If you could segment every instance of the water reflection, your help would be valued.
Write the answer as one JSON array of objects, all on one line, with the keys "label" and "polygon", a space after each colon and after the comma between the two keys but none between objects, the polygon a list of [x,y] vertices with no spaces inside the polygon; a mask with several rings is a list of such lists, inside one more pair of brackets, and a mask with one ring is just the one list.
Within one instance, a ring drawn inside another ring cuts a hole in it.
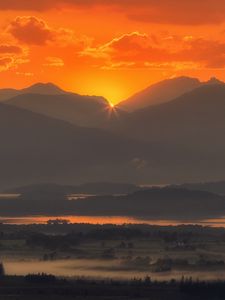
[{"label": "water reflection", "polygon": [[216,219],[196,220],[163,220],[141,219],[124,216],[77,216],[71,215],[73,216],[46,216],[12,217],[4,217],[0,218],[0,222],[6,224],[47,224],[48,221],[52,219],[55,220],[55,219],[64,220],[68,221],[68,223],[78,223],[101,224],[99,225],[108,224],[114,224],[118,225],[127,224],[140,224],[159,225],[166,226],[173,225],[173,226],[185,224],[186,225],[200,225],[216,227],[225,227],[225,217],[220,218]]}]

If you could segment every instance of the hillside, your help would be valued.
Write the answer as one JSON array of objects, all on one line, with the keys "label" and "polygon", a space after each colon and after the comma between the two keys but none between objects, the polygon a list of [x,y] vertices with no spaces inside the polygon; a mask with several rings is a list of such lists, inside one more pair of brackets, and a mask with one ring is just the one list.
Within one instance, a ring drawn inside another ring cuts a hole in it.
[{"label": "hillside", "polygon": [[225,197],[211,193],[202,191],[192,191],[180,188],[152,188],[145,190],[136,192],[122,196],[94,196],[83,199],[67,200],[64,193],[57,190],[42,189],[38,189],[31,191],[24,192],[18,199],[2,200],[0,202],[1,215],[8,216],[33,215],[65,215],[72,214],[76,216],[127,216],[141,219],[174,220],[201,220],[211,218],[222,217],[225,213]]},{"label": "hillside", "polygon": [[225,145],[223,137],[225,130],[225,119],[224,115],[225,105],[225,85],[206,85],[183,95],[168,103],[142,109],[128,115],[115,125],[115,130],[124,134],[140,140],[155,142],[165,142],[175,144],[187,144],[191,147],[197,145],[203,149],[206,145],[213,149],[217,145]]},{"label": "hillside", "polygon": [[128,173],[132,177],[130,162],[133,158],[146,152],[151,153],[150,149],[142,144],[98,129],[82,128],[77,126],[73,126],[68,123],[40,115],[26,110],[3,104],[0,104],[0,135],[1,139],[0,156],[0,188],[4,188],[21,185],[42,182],[58,182],[68,184],[92,181],[109,180],[117,181],[126,180]]},{"label": "hillside", "polygon": [[63,94],[57,95],[35,94],[22,94],[8,100],[4,103],[11,105],[22,108],[41,114],[71,123],[76,125],[90,127],[98,127],[106,121],[109,113],[109,106],[107,102],[104,98],[91,96],[83,96],[76,94]]},{"label": "hillside", "polygon": [[150,106],[165,103],[170,101],[184,94],[204,85],[215,84],[224,84],[224,83],[215,78],[211,78],[208,82],[200,82],[198,78],[180,77],[176,77],[178,78],[169,79],[156,83],[137,93],[126,100],[119,103],[120,108],[130,112]]}]

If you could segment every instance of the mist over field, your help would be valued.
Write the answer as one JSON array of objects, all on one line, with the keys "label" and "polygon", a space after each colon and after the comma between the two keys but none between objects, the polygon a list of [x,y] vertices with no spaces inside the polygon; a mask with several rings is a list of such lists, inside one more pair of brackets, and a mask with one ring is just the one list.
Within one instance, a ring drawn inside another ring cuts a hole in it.
[{"label": "mist over field", "polygon": [[225,1],[217,0],[168,0],[164,1],[120,0],[9,0],[0,2],[0,232],[0,300],[106,300],[193,300],[225,300],[225,58]]}]

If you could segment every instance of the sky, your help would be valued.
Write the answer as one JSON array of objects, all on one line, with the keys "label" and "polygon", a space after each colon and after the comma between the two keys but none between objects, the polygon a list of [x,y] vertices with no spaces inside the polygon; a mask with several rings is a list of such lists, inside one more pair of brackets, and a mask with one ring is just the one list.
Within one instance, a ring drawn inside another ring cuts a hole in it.
[{"label": "sky", "polygon": [[0,88],[10,87],[17,88],[22,88],[37,82],[52,82],[67,90],[82,94],[97,95],[103,96],[113,103],[124,100],[136,92],[158,81],[179,76],[186,76],[197,77],[204,81],[212,77],[217,77],[221,80],[225,80],[225,0],[219,0],[96,0],[8,0],[0,2],[0,18],[1,22],[0,43]]}]

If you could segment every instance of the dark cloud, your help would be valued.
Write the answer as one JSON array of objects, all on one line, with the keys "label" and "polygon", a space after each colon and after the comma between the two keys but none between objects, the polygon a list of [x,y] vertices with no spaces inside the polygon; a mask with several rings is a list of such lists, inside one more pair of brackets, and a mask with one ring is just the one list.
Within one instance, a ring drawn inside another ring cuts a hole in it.
[{"label": "dark cloud", "polygon": [[0,57],[0,72],[5,71],[12,67],[14,63],[14,62],[13,58],[9,57]]},{"label": "dark cloud", "polygon": [[50,42],[58,42],[60,41],[65,42],[66,38],[71,39],[71,31],[61,28],[57,30],[49,27],[45,21],[36,17],[32,16],[21,16],[23,17],[18,16],[15,20],[12,21],[8,27],[7,31],[15,38],[20,42],[25,44],[32,45],[44,45]]},{"label": "dark cloud", "polygon": [[0,44],[0,54],[21,54],[23,51],[23,49],[19,46],[10,45],[6,44]]},{"label": "dark cloud", "polygon": [[0,10],[25,10],[42,11],[52,9],[59,7],[75,7],[84,8],[99,5],[108,7],[112,9],[115,7],[126,14],[131,19],[142,22],[165,23],[188,25],[215,24],[225,22],[225,1],[221,0],[184,0],[180,1],[176,0],[104,0],[40,0],[36,1],[26,0],[9,0],[0,2]]}]

